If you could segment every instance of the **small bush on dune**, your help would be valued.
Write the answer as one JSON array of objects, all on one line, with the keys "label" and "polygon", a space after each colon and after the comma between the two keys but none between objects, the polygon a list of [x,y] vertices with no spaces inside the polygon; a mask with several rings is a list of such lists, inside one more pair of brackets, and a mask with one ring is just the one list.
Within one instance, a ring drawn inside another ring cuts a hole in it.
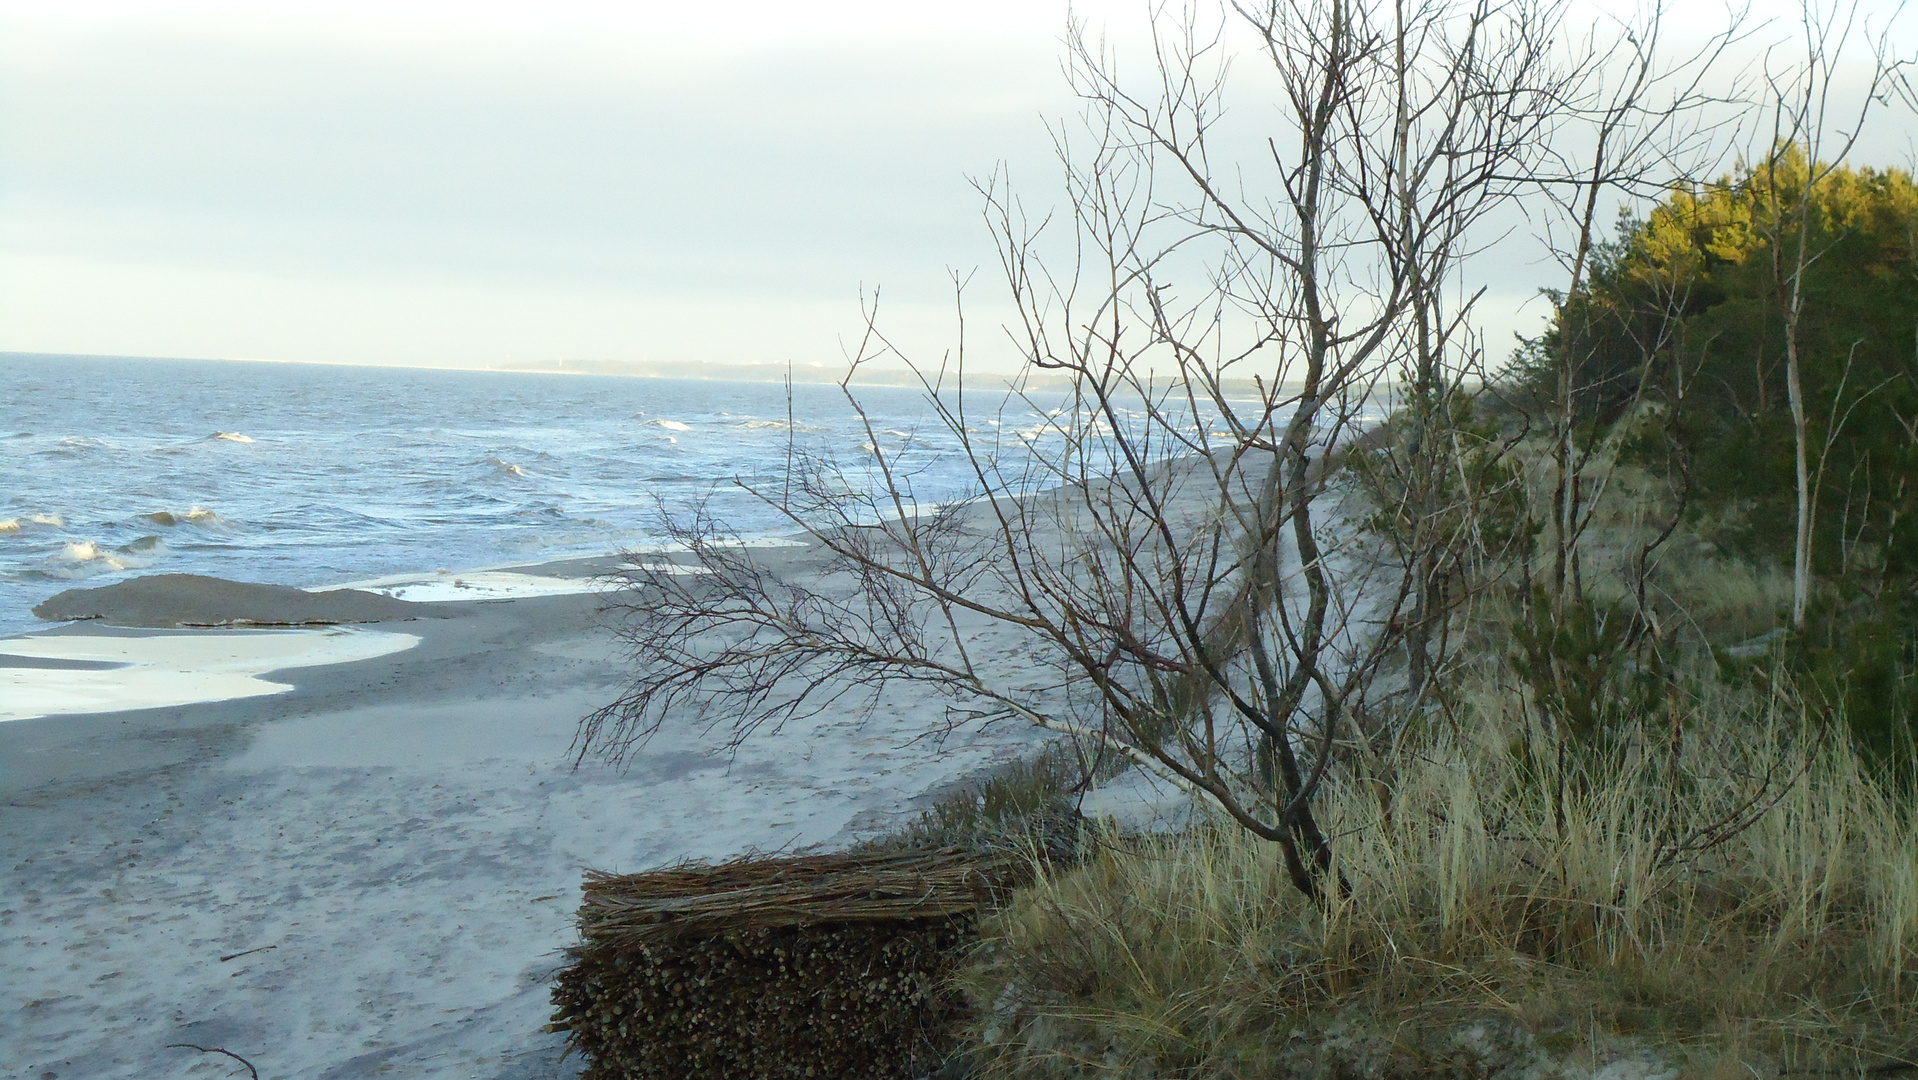
[{"label": "small bush on dune", "polygon": [[1080,822],[1075,798],[1092,781],[1110,774],[1095,761],[1083,761],[1061,744],[1050,744],[1037,754],[996,767],[984,775],[959,782],[939,795],[918,817],[903,828],[872,841],[876,848],[928,848],[1015,849],[1040,853],[1049,860],[1071,856]]}]

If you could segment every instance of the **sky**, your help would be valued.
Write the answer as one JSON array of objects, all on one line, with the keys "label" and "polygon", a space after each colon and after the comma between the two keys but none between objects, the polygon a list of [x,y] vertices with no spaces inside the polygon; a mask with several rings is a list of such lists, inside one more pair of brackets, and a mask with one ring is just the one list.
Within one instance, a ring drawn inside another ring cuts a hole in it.
[{"label": "sky", "polygon": [[[996,259],[969,180],[1004,164],[1025,191],[1052,198],[1056,169],[1045,122],[1077,111],[1059,70],[1067,7],[1047,0],[952,3],[628,3],[388,0],[310,2],[0,1],[0,350],[469,367],[578,358],[665,362],[838,364],[861,327],[861,297],[879,287],[885,324],[923,356],[953,339],[952,274],[981,270],[968,292],[968,337],[1006,312],[991,284]],[[1535,253],[1506,252],[1481,267],[1491,334],[1536,329],[1541,307],[1530,299],[1548,275]],[[1078,2],[1073,10],[1124,43],[1144,25],[1145,3]]]}]

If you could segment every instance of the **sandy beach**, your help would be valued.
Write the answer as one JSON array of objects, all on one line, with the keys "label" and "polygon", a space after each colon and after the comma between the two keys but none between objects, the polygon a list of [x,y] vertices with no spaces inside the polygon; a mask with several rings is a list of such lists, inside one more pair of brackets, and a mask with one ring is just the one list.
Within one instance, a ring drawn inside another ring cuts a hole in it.
[{"label": "sandy beach", "polygon": [[[0,981],[14,990],[0,1016],[0,1074],[41,1079],[230,1075],[238,1063],[167,1045],[225,1046],[275,1078],[439,1077],[536,1078],[574,1076],[578,1060],[561,1062],[561,1037],[544,1034],[548,981],[568,943],[582,869],[636,870],[684,859],[849,842],[885,829],[941,784],[1026,752],[1039,734],[1013,727],[917,742],[937,718],[938,701],[886,700],[870,719],[828,713],[757,738],[729,758],[693,723],[668,726],[624,772],[568,754],[578,718],[615,695],[625,672],[588,580],[611,560],[581,560],[494,571],[467,584],[386,582],[372,623],[294,630],[259,628],[300,619],[297,612],[246,608],[264,595],[204,580],[172,583],[173,598],[142,595],[142,618],[123,610],[0,643],[1,688],[11,686],[16,713],[33,691],[98,684],[139,668],[181,667],[177,652],[232,657],[225,675],[258,691],[222,700],[0,721]],[[799,545],[763,553],[789,573],[807,573],[816,553]],[[234,623],[247,629],[178,629],[169,622]],[[517,597],[450,601],[443,595]]]}]

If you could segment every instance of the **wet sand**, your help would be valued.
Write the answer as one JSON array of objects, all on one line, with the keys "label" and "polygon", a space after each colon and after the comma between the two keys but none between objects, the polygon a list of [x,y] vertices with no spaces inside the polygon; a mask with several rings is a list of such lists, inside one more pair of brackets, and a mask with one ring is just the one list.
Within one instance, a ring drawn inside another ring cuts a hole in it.
[{"label": "wet sand", "polygon": [[[229,701],[0,722],[0,982],[14,991],[0,1008],[0,1074],[43,1079],[229,1075],[238,1063],[165,1047],[172,1042],[227,1047],[275,1078],[572,1077],[580,1062],[560,1060],[560,1037],[543,1033],[549,979],[570,942],[581,869],[637,870],[681,859],[852,841],[896,823],[927,790],[1028,751],[1038,733],[1011,728],[955,736],[939,747],[911,740],[935,724],[936,700],[889,699],[872,719],[822,715],[759,738],[728,759],[695,724],[670,725],[623,773],[592,760],[575,769],[570,747],[577,719],[616,695],[625,675],[614,638],[599,624],[600,596],[588,593],[424,606],[436,617],[370,623],[365,629],[418,636],[418,645],[368,660],[263,675],[291,690]],[[71,624],[36,637],[176,634],[177,629],[110,629],[98,621]],[[524,573],[577,579],[610,567],[594,560],[525,568]],[[814,554],[801,546],[765,554],[791,572],[805,573]],[[88,662],[0,657],[0,666],[85,669]]]}]

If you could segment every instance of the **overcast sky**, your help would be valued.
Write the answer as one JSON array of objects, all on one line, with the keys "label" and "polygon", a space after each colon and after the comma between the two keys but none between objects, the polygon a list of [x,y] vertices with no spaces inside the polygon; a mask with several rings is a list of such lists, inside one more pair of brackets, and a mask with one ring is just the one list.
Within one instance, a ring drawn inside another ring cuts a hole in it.
[{"label": "overcast sky", "polygon": [[[1066,5],[1049,1],[945,3],[355,2],[0,2],[0,350],[465,366],[569,357],[662,361],[834,363],[859,324],[859,290],[884,285],[888,318],[910,341],[936,343],[950,319],[948,268],[990,267],[992,253],[968,179],[1005,160],[1025,188],[1051,197],[1051,155],[1043,119],[1075,111],[1058,69]],[[1534,323],[1519,307],[1545,271],[1511,256],[1485,270],[1497,332]],[[1124,35],[1141,26],[1145,3],[1076,3],[1075,11]],[[975,301],[990,316],[990,288]]]}]

